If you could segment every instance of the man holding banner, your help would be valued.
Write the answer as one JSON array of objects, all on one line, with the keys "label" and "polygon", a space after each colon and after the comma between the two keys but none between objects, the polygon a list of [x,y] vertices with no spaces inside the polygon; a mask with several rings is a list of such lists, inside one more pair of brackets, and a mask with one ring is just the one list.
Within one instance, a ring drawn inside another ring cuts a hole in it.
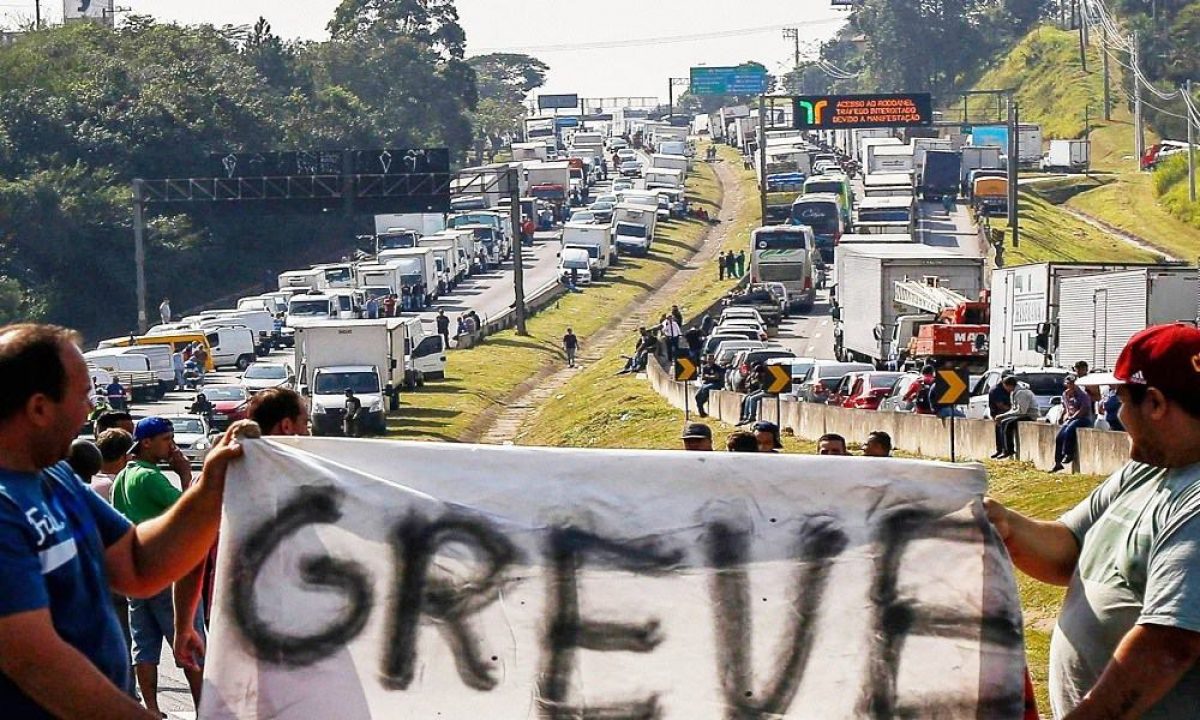
[{"label": "man holding banner", "polygon": [[1150,327],[1134,336],[1120,354],[1113,374],[1081,377],[1078,384],[1116,386],[1122,401],[1120,416],[1131,438],[1131,461],[1057,521],[1045,522],[1026,517],[988,500],[988,515],[1007,545],[1015,566],[1040,581],[1069,588],[1051,641],[1050,694],[1055,718],[1195,718],[1200,700],[1200,532],[1200,331],[1187,324]]},{"label": "man holding banner", "polygon": [[0,714],[15,718],[157,718],[122,690],[129,686],[128,652],[108,594],[110,590],[132,597],[151,597],[192,570],[202,559],[216,536],[228,461],[242,453],[231,429],[210,453],[200,478],[161,516],[134,527],[81,482],[63,460],[91,408],[91,380],[74,332],[54,326],[22,324],[0,328],[0,376],[6,378],[0,401]]}]

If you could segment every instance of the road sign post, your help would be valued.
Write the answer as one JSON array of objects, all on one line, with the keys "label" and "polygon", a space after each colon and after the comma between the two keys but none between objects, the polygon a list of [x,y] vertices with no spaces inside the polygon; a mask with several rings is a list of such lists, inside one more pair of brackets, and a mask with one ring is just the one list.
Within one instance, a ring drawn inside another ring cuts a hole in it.
[{"label": "road sign post", "polygon": [[684,356],[680,356],[675,359],[673,366],[673,377],[676,382],[682,384],[684,389],[685,415],[685,423],[690,419],[690,406],[689,397],[690,393],[687,390],[687,383],[697,377],[698,373],[698,366],[690,357]]},{"label": "road sign post", "polygon": [[949,368],[938,370],[932,393],[934,404],[938,408],[950,406],[952,410],[949,416],[949,426],[950,458],[951,462],[956,462],[955,418],[957,411],[956,406],[968,404],[969,398],[969,375],[966,368]]}]

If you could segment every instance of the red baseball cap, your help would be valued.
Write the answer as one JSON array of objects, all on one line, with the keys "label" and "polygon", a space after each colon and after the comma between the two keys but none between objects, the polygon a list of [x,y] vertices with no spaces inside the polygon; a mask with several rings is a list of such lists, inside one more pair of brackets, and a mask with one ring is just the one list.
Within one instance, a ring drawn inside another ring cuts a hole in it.
[{"label": "red baseball cap", "polygon": [[1139,385],[1156,387],[1168,398],[1200,395],[1200,329],[1184,323],[1149,327],[1133,336],[1123,349],[1112,373],[1089,374],[1078,379],[1078,385]]}]

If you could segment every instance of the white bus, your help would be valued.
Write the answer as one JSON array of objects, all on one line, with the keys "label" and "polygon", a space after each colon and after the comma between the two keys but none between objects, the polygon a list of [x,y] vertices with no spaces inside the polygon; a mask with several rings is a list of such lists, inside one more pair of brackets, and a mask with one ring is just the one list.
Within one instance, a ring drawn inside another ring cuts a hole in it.
[{"label": "white bus", "polygon": [[810,312],[815,301],[817,280],[814,265],[817,251],[815,236],[811,227],[804,225],[780,225],[761,227],[752,232],[750,238],[750,271],[752,283],[778,282],[784,285],[789,297],[789,310],[796,309],[802,312]]}]

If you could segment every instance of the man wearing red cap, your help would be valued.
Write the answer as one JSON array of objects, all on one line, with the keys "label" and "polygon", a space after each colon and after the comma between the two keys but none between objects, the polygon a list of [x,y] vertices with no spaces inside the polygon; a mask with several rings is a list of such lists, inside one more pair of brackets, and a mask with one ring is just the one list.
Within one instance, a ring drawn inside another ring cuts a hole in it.
[{"label": "man wearing red cap", "polygon": [[1153,326],[1134,336],[1123,350],[1113,374],[1093,374],[1079,379],[1079,385],[1114,385],[1123,403],[1119,414],[1131,438],[1131,461],[1055,522],[1027,518],[990,499],[985,500],[989,517],[1006,544],[1016,566],[1034,578],[1068,588],[1050,646],[1050,690],[1052,711],[1056,718],[1195,718],[1200,704],[1200,590],[1200,330],[1188,325]]}]

